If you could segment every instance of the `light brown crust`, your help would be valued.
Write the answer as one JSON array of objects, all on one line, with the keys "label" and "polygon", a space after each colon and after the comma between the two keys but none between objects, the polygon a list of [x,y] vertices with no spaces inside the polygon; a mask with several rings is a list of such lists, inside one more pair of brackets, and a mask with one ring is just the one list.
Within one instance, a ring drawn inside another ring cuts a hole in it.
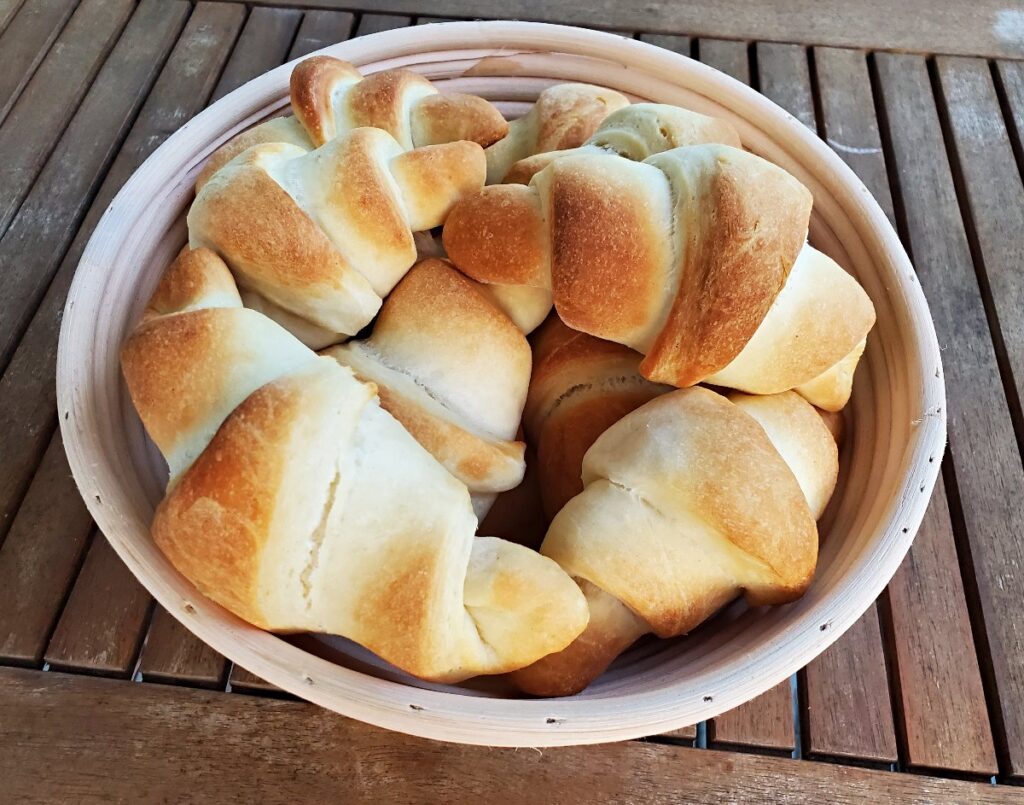
[{"label": "light brown crust", "polygon": [[407,93],[418,91],[422,93],[435,93],[436,91],[428,80],[417,74],[406,70],[389,70],[366,77],[353,88],[346,99],[354,127],[377,127],[388,132],[406,148],[413,147],[408,116],[411,111],[404,98]]},{"label": "light brown crust", "polygon": [[538,117],[538,132],[535,152],[542,152],[573,148],[583,144],[594,132],[603,120],[614,111],[629,104],[628,98],[613,90],[581,84],[565,84],[555,86],[543,91],[539,96],[535,106]]},{"label": "light brown crust", "polygon": [[[704,159],[715,159],[715,167],[706,166],[697,180],[704,182],[703,203],[689,214],[693,225],[701,234],[689,240],[680,274],[681,280],[669,317],[641,365],[641,372],[650,379],[682,387],[693,385],[726,366],[741,351],[761,323],[784,284],[806,237],[812,202],[811,193],[787,172],[765,161],[726,146],[696,146],[705,151]],[[656,156],[647,161],[670,171],[672,159],[687,160],[694,152],[688,147]]]},{"label": "light brown crust", "polygon": [[512,185],[487,187],[457,203],[450,212],[443,231],[443,243],[450,260],[466,275],[482,283],[548,287],[550,282],[548,235],[537,195],[530,188]]},{"label": "light brown crust", "polygon": [[290,80],[291,99],[293,112],[308,133],[315,146],[319,147],[337,135],[332,99],[333,92],[340,81],[360,81],[362,74],[350,63],[328,56],[315,56],[302,61],[293,68]]},{"label": "light brown crust", "polygon": [[161,316],[201,306],[211,306],[208,302],[212,299],[218,299],[217,307],[241,307],[242,303],[237,288],[228,268],[214,252],[205,248],[191,250],[186,246],[163,275],[141,318],[140,324]]},{"label": "light brown crust", "polygon": [[414,106],[412,119],[413,139],[415,147],[460,141],[471,141],[483,147],[487,147],[507,135],[509,124],[495,107],[483,98],[459,93],[440,93],[423,98]]},{"label": "light brown crust", "polygon": [[482,148],[474,142],[460,141],[424,147],[405,152],[392,160],[389,169],[401,188],[411,231],[423,231],[443,224],[458,201],[483,187],[486,171],[486,162]]}]

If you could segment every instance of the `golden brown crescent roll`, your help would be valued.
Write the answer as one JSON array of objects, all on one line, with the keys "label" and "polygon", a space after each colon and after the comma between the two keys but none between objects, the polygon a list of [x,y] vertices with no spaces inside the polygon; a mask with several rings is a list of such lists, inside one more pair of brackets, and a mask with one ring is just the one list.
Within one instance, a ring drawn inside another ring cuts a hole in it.
[{"label": "golden brown crescent roll", "polygon": [[403,670],[429,680],[446,681],[516,669],[567,646],[584,628],[589,614],[578,586],[551,560],[521,546],[489,537],[474,538],[476,524],[466,487],[454,478],[379,404],[374,384],[362,382],[331,358],[319,357],[263,315],[241,307],[225,265],[209,250],[183,252],[161,283],[141,324],[123,348],[122,364],[129,391],[151,435],[172,466],[173,480],[153,519],[153,538],[169,559],[200,591],[250,623],[269,630],[330,632],[355,640]]},{"label": "golden brown crescent roll", "polygon": [[667,637],[687,633],[740,594],[752,605],[782,604],[799,598],[810,583],[817,562],[817,520],[832,493],[838,470],[837,448],[829,430],[814,408],[794,392],[762,397],[734,394],[729,399],[700,387],[674,391],[651,400],[607,429],[587,452],[583,462],[584,491],[570,500],[553,521],[540,550],[579,580],[591,611],[587,629],[569,648],[512,674],[512,681],[528,693],[547,696],[575,694],[604,671],[615,657],[645,632]]},{"label": "golden brown crescent roll", "polygon": [[361,378],[376,384],[383,407],[399,420],[419,442],[473,493],[478,517],[483,514],[496,493],[513,488],[524,478],[524,443],[515,440],[530,380],[531,350],[522,332],[480,292],[478,284],[456,271],[446,260],[429,259],[417,263],[386,300],[370,337],[331,348],[325,352],[353,370]]},{"label": "golden brown crescent roll", "polygon": [[655,154],[685,146],[714,143],[740,147],[740,138],[733,126],[726,121],[666,104],[638,103],[617,110],[604,119],[592,135],[580,147],[538,153],[514,164],[502,180],[502,183],[528,184],[533,176],[552,162],[567,155],[612,153],[636,161],[641,161]]},{"label": "golden brown crescent roll", "polygon": [[236,135],[211,156],[197,180],[197,191],[222,167],[248,148],[263,143],[283,142],[311,150],[354,128],[371,127],[386,130],[405,149],[465,140],[487,146],[505,136],[509,125],[493,105],[481,98],[457,93],[441,93],[425,78],[406,70],[388,70],[365,77],[350,63],[328,56],[313,56],[298,63],[293,69],[290,80],[291,116],[275,118]]},{"label": "golden brown crescent roll", "polygon": [[572,497],[583,490],[581,471],[584,454],[605,430],[628,413],[658,395],[669,391],[670,387],[650,382],[640,375],[639,366],[642,356],[626,347],[572,330],[553,314],[533,336],[533,368],[525,410],[524,425],[531,444],[536,446],[540,487],[544,510],[550,521]]},{"label": "golden brown crescent roll", "polygon": [[816,404],[835,411],[848,400],[853,371],[874,318],[873,306],[860,285],[829,258],[805,244],[812,199],[807,189],[785,171],[759,157],[725,145],[709,144],[672,149],[638,163],[612,154],[574,154],[557,159],[534,176],[529,186],[497,185],[468,196],[453,207],[444,227],[443,242],[452,262],[477,282],[524,286],[551,293],[560,318],[572,328],[631,347],[645,355],[640,372],[650,380],[682,387],[705,381],[756,393],[774,393],[795,388]]},{"label": "golden brown crescent roll", "polygon": [[511,166],[520,160],[538,153],[568,149],[582,145],[609,114],[628,105],[630,100],[614,90],[585,84],[567,83],[552,86],[542,91],[527,114],[509,124],[507,135],[487,148],[487,183],[491,184],[502,181]]},{"label": "golden brown crescent roll", "polygon": [[188,214],[190,246],[212,248],[226,261],[246,295],[246,303],[279,322],[312,347],[322,347],[359,332],[376,314],[384,297],[415,262],[417,254],[413,233],[441,225],[453,203],[483,185],[484,159],[480,146],[464,141],[404,151],[390,135],[379,129],[360,127],[309,153],[281,142],[251,147],[221,169],[200,191]]}]

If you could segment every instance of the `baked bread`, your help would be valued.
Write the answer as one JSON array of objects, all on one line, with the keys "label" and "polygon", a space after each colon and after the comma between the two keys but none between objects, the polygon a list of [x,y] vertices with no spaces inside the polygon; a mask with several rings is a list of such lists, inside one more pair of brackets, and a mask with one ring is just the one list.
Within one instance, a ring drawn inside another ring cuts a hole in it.
[{"label": "baked bread", "polygon": [[247,295],[246,301],[300,337],[309,347],[320,348],[355,334],[373,319],[383,299],[417,259],[413,233],[441,225],[455,201],[483,186],[485,164],[481,147],[474,143],[462,141],[406,151],[384,130],[359,127],[310,152],[284,143],[259,144],[241,153],[201,188],[188,214],[190,246],[214,249],[227,263]]},{"label": "baked bread", "polygon": [[383,305],[370,337],[330,348],[325,352],[353,370],[359,378],[376,384],[382,405],[447,469],[470,489],[479,518],[485,513],[495,493],[516,487],[524,477],[524,443],[515,440],[530,380],[531,350],[522,332],[480,292],[478,284],[456,271],[448,262],[436,258],[420,261],[398,285]]},{"label": "baked bread", "polygon": [[481,98],[457,93],[439,92],[428,80],[408,70],[388,70],[365,77],[350,63],[328,56],[313,56],[298,63],[293,69],[289,83],[292,115],[273,119],[238,134],[213,153],[197,179],[198,191],[219,169],[248,148],[263,143],[285,142],[311,151],[343,133],[359,127],[372,127],[387,131],[405,150],[463,140],[487,146],[505,136],[509,125],[494,106]]},{"label": "baked bread", "polygon": [[122,352],[122,366],[131,396],[150,434],[173,467],[167,497],[158,505],[152,528],[153,538],[170,561],[203,593],[251,624],[273,631],[324,631],[353,639],[401,669],[425,679],[450,682],[478,674],[507,672],[564,647],[583,630],[589,616],[581,591],[554,562],[524,547],[490,537],[474,538],[476,525],[467,491],[379,404],[375,388],[330,358],[318,356],[260,313],[243,308],[226,266],[211,251],[185,251],[168,272]]},{"label": "baked bread", "polygon": [[513,164],[536,153],[563,150],[582,145],[609,114],[628,105],[629,99],[614,90],[584,84],[566,83],[552,86],[542,91],[527,114],[509,124],[507,135],[487,148],[487,184],[501,182]]},{"label": "baked bread", "polygon": [[813,403],[836,411],[849,397],[853,371],[874,318],[874,308],[860,285],[829,258],[805,244],[812,199],[810,193],[788,173],[763,159],[730,146],[707,144],[673,149],[636,162],[611,154],[574,154],[557,159],[533,177],[529,186],[498,184],[471,195],[452,207],[442,237],[449,257],[459,269],[477,281],[550,290],[560,318],[572,328],[631,347],[644,355],[640,371],[649,380],[684,387],[705,381],[763,395],[796,388]]},{"label": "baked bread", "polygon": [[614,112],[604,119],[591,136],[581,145],[575,148],[542,152],[521,160],[512,165],[502,180],[502,183],[528,184],[533,176],[555,160],[571,154],[615,154],[636,161],[641,161],[655,154],[683,146],[717,143],[740,148],[740,138],[733,126],[725,121],[666,104],[640,103],[627,106]]},{"label": "baked bread", "polygon": [[584,454],[605,430],[627,414],[670,388],[647,380],[639,374],[640,354],[624,346],[572,330],[553,314],[533,336],[533,368],[525,410],[524,423],[529,442],[537,451],[538,479],[544,512],[550,522],[572,497],[583,491],[581,473]]},{"label": "baked bread", "polygon": [[758,397],[734,393],[729,399],[700,387],[663,394],[627,415],[599,436],[583,460],[584,491],[569,501],[552,522],[541,549],[580,582],[590,608],[590,621],[584,633],[569,647],[511,675],[511,680],[525,692],[548,697],[575,694],[600,675],[616,656],[644,633],[668,637],[687,633],[741,593],[751,605],[781,604],[797,599],[810,583],[817,561],[817,521],[831,495],[838,471],[837,444],[815,409],[794,392]]}]

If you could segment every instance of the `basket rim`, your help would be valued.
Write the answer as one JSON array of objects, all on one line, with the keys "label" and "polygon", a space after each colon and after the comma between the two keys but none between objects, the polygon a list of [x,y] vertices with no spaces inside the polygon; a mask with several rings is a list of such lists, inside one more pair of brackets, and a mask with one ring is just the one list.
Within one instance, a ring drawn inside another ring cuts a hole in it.
[{"label": "basket rim", "polygon": [[[85,327],[84,315],[74,305],[88,278],[100,270],[93,258],[94,245],[166,157],[213,121],[239,123],[284,95],[294,60],[262,75],[216,102],[168,138],[125,184],[97,226],[81,258],[65,308],[58,351],[58,392],[59,420],[71,469],[88,509],[116,552],[168,612],[216,650],[283,689],[351,717],[418,736],[474,744],[517,746],[546,746],[600,742],[651,735],[715,716],[767,690],[820,654],[863,614],[895,573],[922,521],[940,463],[914,460],[945,449],[945,392],[939,347],[926,301],[903,247],[884,213],[854,173],[827,145],[782,109],[747,86],[699,62],[646,43],[603,32],[542,23],[491,21],[442,23],[387,31],[326,47],[315,53],[341,56],[361,67],[381,68],[409,56],[444,55],[448,58],[535,52],[590,56],[663,75],[685,75],[691,84],[715,89],[724,104],[752,111],[785,139],[785,149],[811,155],[831,181],[851,192],[862,220],[880,240],[898,270],[895,279],[907,300],[920,365],[937,368],[922,373],[923,400],[918,400],[922,421],[906,447],[911,466],[923,466],[923,475],[906,478],[886,510],[887,538],[857,572],[847,572],[827,597],[784,628],[776,639],[759,650],[758,676],[739,693],[710,678],[700,703],[672,694],[682,683],[672,683],[656,691],[631,692],[607,697],[546,700],[477,698],[374,678],[330,663],[243,623],[230,626],[201,619],[169,586],[149,576],[123,534],[124,519],[88,494],[93,456],[84,448],[78,401],[89,380],[78,361],[76,334]],[[320,677],[324,662],[340,677],[339,686],[311,684]],[[252,629],[282,646],[271,662],[261,646],[266,641],[248,633]],[[857,588],[856,604],[839,607],[844,591]]]}]

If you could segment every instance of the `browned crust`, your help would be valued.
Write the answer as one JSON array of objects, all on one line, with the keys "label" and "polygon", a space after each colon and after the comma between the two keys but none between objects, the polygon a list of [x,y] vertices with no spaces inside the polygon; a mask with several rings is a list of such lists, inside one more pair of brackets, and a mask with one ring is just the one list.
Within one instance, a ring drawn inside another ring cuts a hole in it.
[{"label": "browned crust", "polygon": [[422,99],[413,109],[413,123],[414,143],[416,147],[467,140],[486,147],[506,136],[509,128],[507,121],[491,103],[479,97],[457,93],[439,93]]},{"label": "browned crust", "polygon": [[335,119],[332,101],[332,93],[339,82],[362,79],[361,73],[350,63],[328,56],[314,56],[299,63],[293,69],[290,80],[290,89],[293,112],[309,134],[315,146],[319,147],[336,136]]},{"label": "browned crust", "polygon": [[401,188],[415,231],[432,228],[443,223],[456,203],[483,187],[486,174],[486,161],[483,150],[478,144],[468,141],[458,141],[423,147],[402,153],[391,161],[389,169]]},{"label": "browned crust", "polygon": [[[641,365],[641,372],[650,379],[682,387],[693,385],[726,366],[742,349],[760,324],[784,284],[806,236],[812,202],[811,193],[791,175],[772,164],[722,145],[718,150],[717,169],[705,181],[696,227],[701,234],[690,239],[680,273],[681,280],[669,317]],[[664,155],[686,159],[686,149]]]},{"label": "browned crust", "polygon": [[538,136],[535,152],[551,151],[572,148],[582,145],[594,132],[603,120],[614,111],[629,104],[628,98],[610,89],[581,84],[564,84],[545,89],[539,96],[535,106],[538,122]]},{"label": "browned crust", "polygon": [[407,70],[389,70],[366,77],[353,88],[346,99],[354,125],[379,128],[386,131],[407,148],[413,145],[402,133],[407,130],[409,121],[404,117],[406,111],[403,96],[416,87],[436,92],[428,80],[417,74]]},{"label": "browned crust", "polygon": [[485,188],[461,201],[452,208],[443,230],[443,243],[450,260],[466,275],[482,283],[547,287],[549,282],[549,240],[538,197],[530,188],[514,185],[498,185]]},{"label": "browned crust", "polygon": [[153,539],[175,567],[205,595],[259,628],[270,628],[256,599],[261,551],[267,539],[286,462],[293,427],[307,413],[303,390],[311,378],[292,376],[267,384],[250,395],[225,421],[214,438],[156,510],[152,528]]},{"label": "browned crust", "polygon": [[575,153],[575,149],[544,152],[522,159],[513,164],[502,180],[503,184],[515,184],[528,185],[534,176],[556,160],[571,153]]},{"label": "browned crust", "polygon": [[142,316],[140,323],[168,314],[195,307],[212,295],[218,295],[233,302],[235,307],[241,307],[242,303],[237,288],[228,268],[220,258],[210,249],[202,248],[191,250],[186,246],[163,275]]}]

